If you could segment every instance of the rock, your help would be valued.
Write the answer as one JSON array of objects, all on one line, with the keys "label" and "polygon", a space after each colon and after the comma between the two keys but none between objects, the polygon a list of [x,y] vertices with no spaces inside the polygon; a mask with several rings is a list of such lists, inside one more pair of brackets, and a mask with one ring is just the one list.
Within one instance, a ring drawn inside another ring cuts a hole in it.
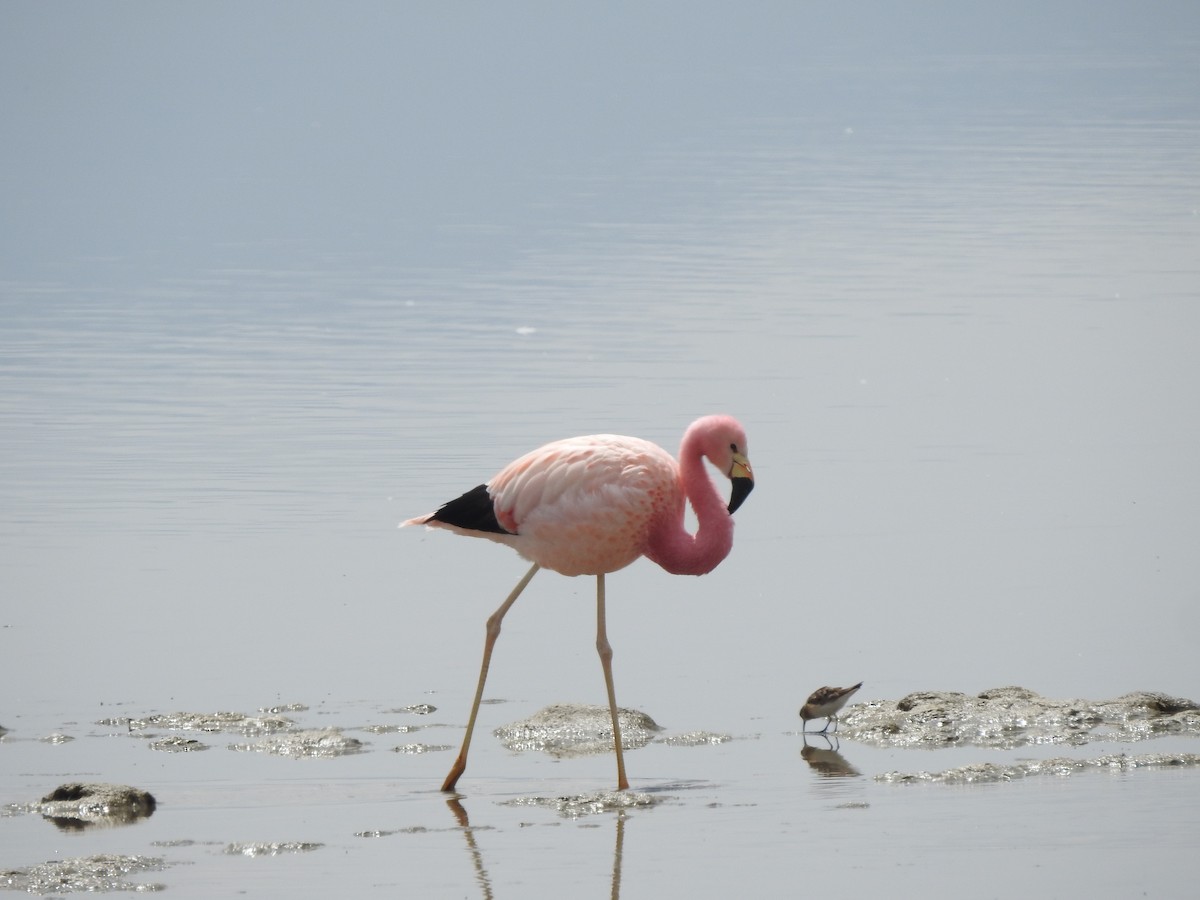
[{"label": "rock", "polygon": [[[540,750],[558,758],[612,752],[613,742],[611,716],[608,707],[572,704],[557,704],[545,708],[527,719],[497,729],[494,733],[507,748],[515,751]],[[619,708],[618,713],[623,749],[635,749],[646,745],[661,728],[647,714],[634,710]]]},{"label": "rock", "polygon": [[63,830],[78,830],[90,827],[124,825],[153,815],[157,804],[155,798],[148,792],[129,786],[100,783],[73,782],[61,785],[34,805],[39,813]]},{"label": "rock", "polygon": [[1006,749],[1035,744],[1059,744],[1082,745],[1094,740],[1136,741],[1171,734],[1200,735],[1200,706],[1190,700],[1153,692],[1136,692],[1108,701],[1047,698],[1023,687],[1011,686],[986,690],[975,696],[957,692],[925,691],[911,693],[893,703],[881,700],[853,705],[840,715],[842,738],[885,747],[979,746]]}]

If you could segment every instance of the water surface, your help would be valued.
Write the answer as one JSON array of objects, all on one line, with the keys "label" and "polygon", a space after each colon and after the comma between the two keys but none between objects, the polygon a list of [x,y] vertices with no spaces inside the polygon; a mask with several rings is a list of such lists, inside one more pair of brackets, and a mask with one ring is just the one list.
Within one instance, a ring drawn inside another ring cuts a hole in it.
[{"label": "water surface", "polygon": [[[130,5],[117,15],[79,6],[68,20],[19,3],[4,12],[1,95],[8,117],[0,249],[0,559],[1,803],[26,803],[81,778],[136,784],[160,800],[142,825],[64,835],[30,814],[0,818],[1,868],[103,852],[157,854],[194,863],[147,875],[174,894],[388,892],[558,896],[566,889],[631,896],[897,889],[938,882],[997,895],[1179,895],[1186,880],[1178,860],[1197,824],[1194,770],[1086,774],[969,789],[876,783],[872,775],[992,762],[989,748],[906,751],[843,741],[839,753],[861,777],[826,778],[804,760],[796,708],[815,686],[864,680],[861,701],[1019,684],[1053,698],[1109,698],[1143,689],[1196,699],[1199,387],[1194,338],[1200,325],[1200,111],[1193,85],[1200,25],[1190,4],[912,15],[879,3],[860,14],[770,7],[742,18],[717,9],[512,13],[292,6],[278,18],[221,4],[205,15]],[[644,561],[608,578],[618,697],[678,735],[700,730],[736,739],[695,748],[653,743],[627,758],[633,787],[663,802],[574,820],[513,798],[569,796],[611,788],[610,760],[511,755],[489,732],[556,702],[599,703],[604,690],[593,648],[592,582],[540,574],[506,622],[461,803],[471,829],[436,791],[453,753],[390,753],[409,738],[353,729],[408,720],[393,710],[426,702],[439,708],[412,741],[456,745],[474,684],[484,621],[525,568],[502,547],[395,526],[482,481],[511,458],[548,439],[603,430],[641,435],[672,449],[693,417],[727,411],[746,424],[759,487],[740,512],[734,554],[704,579],[672,578]],[[255,711],[304,703],[306,727],[340,727],[368,742],[367,752],[316,761],[237,752],[159,753],[103,721],[177,712]],[[321,842],[322,849],[252,859],[222,852],[230,843]],[[1195,753],[1194,738],[1155,738],[1148,752]],[[1079,755],[1130,750],[1118,742]]]}]

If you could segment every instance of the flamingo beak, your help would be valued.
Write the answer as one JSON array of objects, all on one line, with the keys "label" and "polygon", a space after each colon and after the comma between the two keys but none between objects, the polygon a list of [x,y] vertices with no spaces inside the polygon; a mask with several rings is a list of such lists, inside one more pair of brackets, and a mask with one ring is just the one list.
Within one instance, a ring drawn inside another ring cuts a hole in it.
[{"label": "flamingo beak", "polygon": [[749,461],[743,454],[735,453],[729,474],[732,484],[731,496],[728,506],[728,512],[731,514],[739,508],[754,487],[753,473]]}]

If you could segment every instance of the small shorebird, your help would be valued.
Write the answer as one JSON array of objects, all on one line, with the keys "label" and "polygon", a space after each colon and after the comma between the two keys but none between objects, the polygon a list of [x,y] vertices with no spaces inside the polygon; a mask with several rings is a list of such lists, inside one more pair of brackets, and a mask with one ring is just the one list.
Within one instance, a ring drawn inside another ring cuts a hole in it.
[{"label": "small shorebird", "polygon": [[834,687],[828,686],[822,687],[813,692],[799,711],[800,716],[804,722],[817,718],[827,718],[826,726],[817,733],[825,733],[829,728],[830,724],[834,724],[834,730],[836,731],[837,714],[853,694],[861,688],[862,682],[849,687]]}]

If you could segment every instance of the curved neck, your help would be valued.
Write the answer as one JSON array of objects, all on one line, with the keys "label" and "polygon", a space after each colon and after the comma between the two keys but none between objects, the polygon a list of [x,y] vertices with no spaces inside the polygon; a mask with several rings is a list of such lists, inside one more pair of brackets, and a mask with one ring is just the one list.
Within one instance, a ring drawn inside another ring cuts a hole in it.
[{"label": "curved neck", "polygon": [[730,552],[733,538],[733,521],[726,508],[726,503],[718,493],[708,473],[695,436],[690,432],[685,435],[680,454],[680,478],[684,492],[696,515],[698,526],[696,534],[690,534],[684,529],[682,506],[662,523],[652,536],[645,555],[670,573],[701,575],[713,570]]}]

